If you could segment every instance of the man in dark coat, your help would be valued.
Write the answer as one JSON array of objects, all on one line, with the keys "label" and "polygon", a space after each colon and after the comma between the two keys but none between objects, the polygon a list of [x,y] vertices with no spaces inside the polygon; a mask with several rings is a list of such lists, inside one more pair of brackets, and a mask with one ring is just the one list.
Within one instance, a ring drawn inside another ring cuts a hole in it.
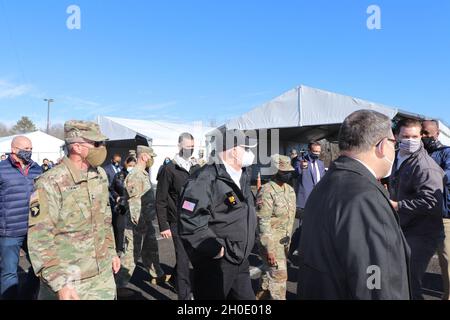
[{"label": "man in dark coat", "polygon": [[394,208],[398,211],[403,232],[411,249],[411,279],[413,300],[422,300],[422,281],[429,263],[444,238],[444,233],[442,216],[443,200],[443,186],[444,172],[428,154],[421,142],[421,121],[408,119],[399,122],[398,128],[399,151],[394,166],[394,170],[390,180],[390,185],[389,189]]},{"label": "man in dark coat", "polygon": [[388,192],[377,180],[390,175],[395,155],[395,140],[392,132],[390,119],[381,113],[368,110],[360,110],[347,117],[340,130],[339,141],[342,156],[333,163],[329,171],[312,192],[306,205],[303,223],[303,230],[300,243],[301,261],[299,271],[298,294],[300,299],[329,299],[333,300],[370,299],[410,299],[409,262],[409,249],[400,227],[399,217],[390,202]]},{"label": "man in dark coat", "polygon": [[107,173],[109,184],[111,184],[113,180],[115,175],[120,172],[123,168],[121,165],[121,156],[118,154],[114,154],[112,158],[111,159],[111,163],[107,164],[104,168],[106,173]]},{"label": "man in dark coat", "polygon": [[450,300],[450,220],[450,147],[442,144],[439,140],[440,131],[439,126],[439,122],[434,120],[424,121],[422,125],[422,140],[425,148],[431,157],[432,157],[445,173],[444,182],[444,190],[443,209],[442,213],[445,236],[445,240],[441,242],[437,249],[442,276],[444,293],[442,299],[445,300]]},{"label": "man in dark coat", "polygon": [[176,272],[175,280],[170,279],[175,282],[178,295],[178,300],[190,300],[192,292],[190,277],[190,262],[178,233],[178,212],[177,214],[178,200],[182,188],[189,176],[199,168],[191,159],[194,149],[194,137],[189,133],[184,133],[179,136],[178,144],[179,153],[171,160],[161,167],[158,177],[158,182],[156,194],[156,208],[161,236],[164,239],[172,238],[174,245],[176,257],[176,264],[175,268]]},{"label": "man in dark coat", "polygon": [[291,245],[289,249],[289,255],[292,255],[298,247],[301,235],[302,219],[305,206],[309,196],[314,188],[325,175],[325,165],[323,161],[319,159],[322,150],[320,142],[311,142],[308,146],[308,153],[299,157],[293,166],[295,169],[297,179],[296,198],[296,216],[299,220],[299,225],[293,234]]},{"label": "man in dark coat", "polygon": [[[237,130],[228,130],[223,134],[217,131],[214,136],[218,153],[218,159],[212,164],[205,165],[189,177],[182,191],[178,207],[179,221],[179,233],[194,269],[193,291],[195,300],[256,300],[251,284],[248,258],[253,248],[255,241],[256,222],[255,199],[250,186],[250,173],[248,167],[253,164],[254,156],[244,134]],[[223,138],[222,144],[217,146],[221,138]]]}]

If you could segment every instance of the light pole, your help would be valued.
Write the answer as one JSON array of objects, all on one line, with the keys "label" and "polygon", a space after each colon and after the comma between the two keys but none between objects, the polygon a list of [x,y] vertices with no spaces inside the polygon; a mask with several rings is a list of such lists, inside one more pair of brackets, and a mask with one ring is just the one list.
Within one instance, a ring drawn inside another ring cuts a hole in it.
[{"label": "light pole", "polygon": [[54,102],[54,99],[43,99],[48,103],[47,118],[47,128],[46,133],[49,134],[50,126],[50,104]]}]

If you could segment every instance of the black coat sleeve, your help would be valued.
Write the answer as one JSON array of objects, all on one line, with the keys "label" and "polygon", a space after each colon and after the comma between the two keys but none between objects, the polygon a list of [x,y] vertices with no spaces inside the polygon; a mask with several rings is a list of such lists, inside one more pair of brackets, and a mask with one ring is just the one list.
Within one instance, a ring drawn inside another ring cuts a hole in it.
[{"label": "black coat sleeve", "polygon": [[170,187],[173,182],[173,178],[170,172],[168,171],[166,166],[161,168],[161,169],[158,175],[158,181],[156,193],[156,211],[158,219],[160,231],[165,231],[170,229],[168,221],[168,210],[169,202],[168,204],[169,190]]},{"label": "black coat sleeve", "polygon": [[399,209],[398,208],[399,213],[406,215],[426,215],[433,214],[437,212],[441,212],[443,205],[443,174],[437,170],[429,169],[425,170],[418,168],[415,172],[416,179],[415,184],[417,189],[414,198],[406,199],[399,199],[398,205]]},{"label": "black coat sleeve", "polygon": [[188,180],[181,195],[178,208],[180,220],[179,223],[179,229],[180,237],[193,249],[202,255],[211,258],[217,256],[224,245],[217,237],[215,233],[209,228],[209,223],[211,218],[212,202],[213,182],[210,176],[203,171],[201,174]]},{"label": "black coat sleeve", "polygon": [[115,175],[110,184],[109,187],[110,194],[114,200],[115,201],[121,195],[117,192],[117,188],[116,188],[118,183],[120,172]]}]

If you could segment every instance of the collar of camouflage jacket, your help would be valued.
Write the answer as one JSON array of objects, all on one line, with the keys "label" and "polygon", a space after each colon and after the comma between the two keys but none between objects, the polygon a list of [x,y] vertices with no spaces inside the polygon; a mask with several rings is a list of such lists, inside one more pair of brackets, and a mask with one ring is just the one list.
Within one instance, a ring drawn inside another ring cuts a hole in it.
[{"label": "collar of camouflage jacket", "polygon": [[90,167],[87,172],[88,173],[84,173],[77,168],[75,166],[71,160],[67,157],[66,156],[63,160],[63,164],[67,167],[75,183],[80,183],[89,179],[96,178],[99,174],[97,169]]}]

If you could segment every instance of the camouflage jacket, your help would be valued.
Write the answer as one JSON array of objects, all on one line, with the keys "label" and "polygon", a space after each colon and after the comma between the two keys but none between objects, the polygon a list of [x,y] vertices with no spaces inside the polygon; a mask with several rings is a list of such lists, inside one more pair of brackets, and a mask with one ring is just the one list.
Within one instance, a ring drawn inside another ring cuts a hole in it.
[{"label": "camouflage jacket", "polygon": [[257,198],[257,210],[259,234],[260,242],[265,252],[274,252],[282,239],[291,236],[295,218],[296,206],[296,198],[294,189],[286,183],[282,186],[279,186],[276,182],[270,181],[270,182],[262,186]]},{"label": "camouflage jacket", "polygon": [[90,168],[86,174],[75,168],[69,158],[64,158],[63,163],[37,178],[35,185],[36,190],[30,198],[30,210],[28,240],[29,255],[35,272],[55,293],[73,281],[94,277],[107,268],[111,268],[111,259],[116,255],[111,223],[111,211],[108,196],[108,181],[105,171],[101,168]]},{"label": "camouflage jacket", "polygon": [[150,181],[148,172],[144,169],[138,166],[136,166],[134,170],[126,177],[125,182],[125,187],[128,195],[129,215],[130,213],[131,222],[135,225],[137,225],[143,213],[153,214],[155,210],[155,199]]}]

